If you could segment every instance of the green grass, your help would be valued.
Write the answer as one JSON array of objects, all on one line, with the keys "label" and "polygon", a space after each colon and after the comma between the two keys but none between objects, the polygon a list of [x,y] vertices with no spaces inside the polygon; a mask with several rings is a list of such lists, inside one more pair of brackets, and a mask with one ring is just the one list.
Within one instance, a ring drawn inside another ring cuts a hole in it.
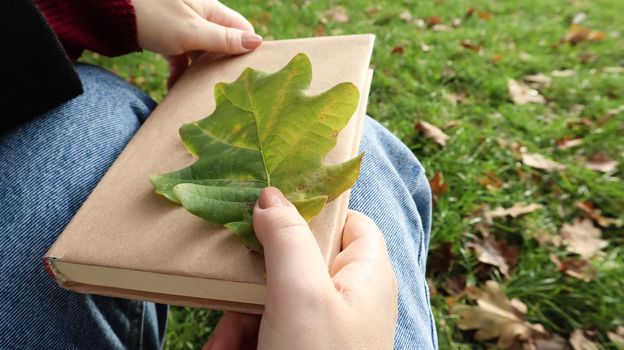
[{"label": "green grass", "polygon": [[[367,112],[385,125],[408,145],[424,164],[430,178],[435,171],[441,171],[450,189],[438,199],[435,206],[431,247],[435,248],[445,241],[452,242],[455,258],[450,270],[431,278],[439,291],[432,299],[442,349],[464,349],[485,348],[486,344],[475,344],[470,333],[457,330],[457,317],[450,314],[442,287],[445,279],[463,274],[471,284],[480,285],[486,279],[499,280],[508,296],[522,299],[528,306],[527,319],[567,338],[574,328],[595,329],[599,343],[614,350],[605,333],[624,323],[624,230],[620,228],[603,229],[603,235],[609,242],[605,255],[593,261],[598,272],[595,279],[589,283],[561,274],[549,259],[549,253],[563,253],[563,247],[539,246],[534,237],[542,230],[557,235],[561,225],[581,215],[574,203],[578,200],[591,200],[606,216],[624,218],[624,74],[603,73],[600,68],[624,65],[624,1],[618,1],[454,1],[377,1],[374,9],[369,1],[294,1],[289,4],[273,1],[238,1],[223,1],[247,16],[265,38],[278,39],[313,36],[318,27],[324,27],[325,34],[375,33],[377,38],[373,61],[375,74]],[[521,248],[520,260],[507,280],[494,270],[483,276],[474,255],[465,245],[477,232],[474,223],[474,211],[482,204],[507,207],[520,201],[542,203],[544,209],[516,219],[498,220],[492,228],[494,234]],[[145,52],[111,60],[86,53],[84,60],[104,65],[136,84],[159,101],[165,94],[166,64],[159,56]],[[172,308],[166,349],[197,349],[210,333],[219,314],[203,310]],[[540,90],[549,102],[545,105],[514,105],[507,94],[507,79],[571,68],[577,73],[571,77],[554,78],[551,87]],[[499,146],[497,138],[520,142],[529,150],[566,164],[569,168],[559,173],[548,173],[528,168],[510,151]],[[568,31],[572,17],[579,12],[587,13],[587,19],[581,24],[606,33],[603,41],[553,47]],[[413,126],[416,120],[425,120],[441,127],[452,120],[457,126],[445,130],[451,137],[444,149],[417,133]],[[586,169],[578,158],[599,152],[604,153],[621,162],[616,173],[609,176]],[[454,17],[462,19],[460,27],[438,32],[399,19],[399,13],[408,10],[415,19],[438,15],[449,26]],[[320,12],[341,4],[348,9],[349,22],[321,24]],[[498,190],[488,190],[480,182],[487,172],[493,172],[505,182]],[[582,137],[583,145],[567,150],[558,150],[555,142],[565,137]],[[464,16],[470,6],[493,14],[490,20]],[[483,47],[480,53],[465,49],[459,43],[466,38]],[[449,94],[464,94],[465,101],[453,104]],[[595,55],[593,60],[583,63],[580,55]],[[392,53],[395,46],[403,46],[403,54]],[[608,120],[601,120],[609,110],[616,110]],[[587,117],[591,124],[573,123]],[[431,47],[427,53],[421,49],[423,43]],[[496,64],[490,62],[498,56],[501,60]]]}]

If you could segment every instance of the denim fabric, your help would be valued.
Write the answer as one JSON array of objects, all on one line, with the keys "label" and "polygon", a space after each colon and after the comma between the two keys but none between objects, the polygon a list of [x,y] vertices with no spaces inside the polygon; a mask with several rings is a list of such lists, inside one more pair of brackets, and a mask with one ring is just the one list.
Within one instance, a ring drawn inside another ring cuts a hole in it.
[{"label": "denim fabric", "polygon": [[[94,66],[77,65],[85,90],[84,94],[35,120],[0,136],[0,320],[0,349],[159,349],[163,341],[167,309],[165,305],[73,293],[62,289],[46,274],[40,259],[155,105],[147,96],[112,74]],[[438,347],[425,276],[425,264],[430,230],[431,204],[430,190],[421,165],[407,148],[379,124],[366,118],[361,149],[366,152],[361,175],[352,192],[350,207],[368,215],[379,225],[384,234],[399,283],[399,316],[395,341],[395,349],[433,349]]]},{"label": "denim fabric", "polygon": [[351,193],[349,207],[367,215],[377,224],[383,233],[399,286],[399,310],[395,343],[395,349],[437,349],[437,335],[430,304],[425,268],[429,241],[431,218],[431,194],[429,185],[422,166],[409,149],[379,123],[367,117],[364,126],[360,150],[365,152],[360,175]]},{"label": "denim fabric", "polygon": [[113,74],[92,66],[78,65],[77,69],[84,86],[84,94],[34,120],[0,136],[0,349],[151,349],[160,347],[164,336],[167,307],[162,305],[96,296],[83,295],[63,290],[47,274],[42,264],[41,258],[155,105],[151,99]]}]

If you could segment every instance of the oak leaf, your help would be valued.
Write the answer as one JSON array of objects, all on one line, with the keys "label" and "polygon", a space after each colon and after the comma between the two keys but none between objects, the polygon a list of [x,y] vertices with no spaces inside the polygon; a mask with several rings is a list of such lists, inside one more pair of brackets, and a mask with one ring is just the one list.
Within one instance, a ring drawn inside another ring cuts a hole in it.
[{"label": "oak leaf", "polygon": [[567,244],[567,250],[573,253],[579,254],[583,259],[590,259],[601,251],[601,249],[607,246],[608,242],[601,239],[601,231],[592,224],[591,220],[587,219],[575,219],[572,224],[565,223],[560,230],[560,235],[563,243]]},{"label": "oak leaf", "polygon": [[490,217],[499,217],[510,216],[514,218],[523,215],[527,214],[539,209],[543,208],[543,205],[535,203],[528,204],[522,203],[515,203],[512,207],[508,208],[499,207],[489,212]]},{"label": "oak leaf", "polygon": [[415,129],[423,134],[427,137],[433,140],[440,145],[444,147],[448,143],[449,136],[436,126],[425,121],[420,121],[415,124]]},{"label": "oak leaf", "polygon": [[555,161],[548,159],[543,156],[539,154],[527,153],[523,153],[521,157],[522,157],[522,162],[526,165],[533,168],[549,171],[561,171],[566,169],[565,165]]},{"label": "oak leaf", "polygon": [[526,312],[526,305],[517,299],[509,300],[500,287],[495,281],[487,281],[484,288],[476,297],[477,306],[458,305],[453,306],[453,312],[461,317],[457,327],[463,330],[477,330],[474,335],[474,339],[478,341],[483,341],[498,338],[498,347],[504,349],[510,348],[519,341],[528,341],[538,334],[545,334],[543,327],[538,324],[532,324],[524,320]]},{"label": "oak leaf", "polygon": [[576,207],[578,208],[585,214],[600,226],[606,228],[610,226],[622,226],[622,221],[618,219],[610,218],[603,216],[600,209],[596,208],[591,202],[585,201],[576,201]]},{"label": "oak leaf", "polygon": [[515,104],[522,105],[530,103],[542,104],[546,103],[544,97],[540,95],[538,91],[518,82],[513,79],[508,79],[508,91],[510,96],[512,100]]},{"label": "oak leaf", "polygon": [[572,332],[569,340],[570,344],[574,350],[600,350],[604,349],[601,346],[587,338],[584,333],[582,329],[577,329]]},{"label": "oak leaf", "polygon": [[510,268],[514,267],[517,263],[519,256],[519,250],[517,247],[508,245],[506,241],[498,240],[493,235],[487,235],[482,238],[477,238],[472,242],[468,243],[468,247],[473,249],[477,253],[478,259],[481,263],[496,266],[504,276],[509,277]]},{"label": "oak leaf", "polygon": [[362,155],[340,164],[326,165],[321,161],[335,145],[338,132],[344,128],[357,107],[360,93],[352,83],[342,83],[316,96],[308,96],[303,93],[309,88],[312,76],[311,62],[305,54],[298,54],[280,71],[270,74],[247,68],[235,82],[215,85],[216,108],[210,116],[198,121],[182,125],[180,135],[185,148],[198,158],[194,164],[174,172],[150,176],[157,193],[183,206],[190,212],[214,224],[222,225],[234,232],[249,249],[258,251],[262,248],[252,229],[252,211],[261,189],[268,186],[278,187],[308,221],[322,210],[324,205],[352,186],[358,176]]},{"label": "oak leaf", "polygon": [[592,170],[605,173],[611,173],[616,170],[619,163],[615,160],[612,159],[608,156],[604,154],[598,154],[588,157],[586,163],[586,167]]}]

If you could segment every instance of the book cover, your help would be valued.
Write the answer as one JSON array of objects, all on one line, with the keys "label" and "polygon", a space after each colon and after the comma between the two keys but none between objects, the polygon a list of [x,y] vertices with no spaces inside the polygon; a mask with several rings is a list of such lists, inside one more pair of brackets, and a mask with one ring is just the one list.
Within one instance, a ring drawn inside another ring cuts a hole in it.
[{"label": "book cover", "polygon": [[[211,62],[200,59],[189,68],[136,134],[102,179],[43,259],[49,272],[62,287],[73,291],[180,305],[255,313],[261,313],[266,295],[263,258],[261,254],[249,252],[238,239],[225,228],[212,225],[156,194],[149,180],[149,175],[161,173],[189,165],[195,160],[187,153],[179,139],[178,130],[183,123],[202,119],[215,109],[214,90],[215,83],[235,81],[246,67],[273,73],[285,66],[296,54],[303,52],[310,58],[312,65],[312,84],[306,94],[315,95],[345,81],[355,84],[361,96],[358,108],[345,129],[339,134],[336,146],[324,160],[328,163],[338,163],[353,158],[358,152],[363,117],[365,113],[372,72],[369,67],[374,38],[373,34],[274,41],[268,41],[252,53]],[[328,266],[340,248],[341,234],[346,214],[349,194],[348,190],[326,206],[322,212],[311,221],[310,225]]]}]

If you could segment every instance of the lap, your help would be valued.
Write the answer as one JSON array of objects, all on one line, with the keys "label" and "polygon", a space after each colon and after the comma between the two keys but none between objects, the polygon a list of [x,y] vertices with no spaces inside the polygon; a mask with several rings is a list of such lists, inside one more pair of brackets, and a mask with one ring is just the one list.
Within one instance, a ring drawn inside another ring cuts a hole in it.
[{"label": "lap", "polygon": [[0,223],[2,239],[0,245],[0,267],[3,271],[0,280],[0,329],[3,345],[9,348],[40,348],[55,349],[84,348],[156,348],[162,340],[164,327],[163,313],[152,304],[111,298],[78,294],[61,289],[46,273],[41,262],[41,258],[155,105],[147,96],[111,73],[93,66],[78,65],[77,69],[83,83],[84,93],[36,119],[0,135]]},{"label": "lap", "polygon": [[409,149],[379,123],[367,117],[365,121],[360,149],[365,152],[360,176],[352,190],[349,204],[350,208],[362,212],[374,220],[383,233],[399,286],[399,312],[395,342],[395,349],[432,349],[437,347],[437,337],[430,304],[425,267],[429,240],[431,216],[431,195],[429,185],[422,166]]}]

